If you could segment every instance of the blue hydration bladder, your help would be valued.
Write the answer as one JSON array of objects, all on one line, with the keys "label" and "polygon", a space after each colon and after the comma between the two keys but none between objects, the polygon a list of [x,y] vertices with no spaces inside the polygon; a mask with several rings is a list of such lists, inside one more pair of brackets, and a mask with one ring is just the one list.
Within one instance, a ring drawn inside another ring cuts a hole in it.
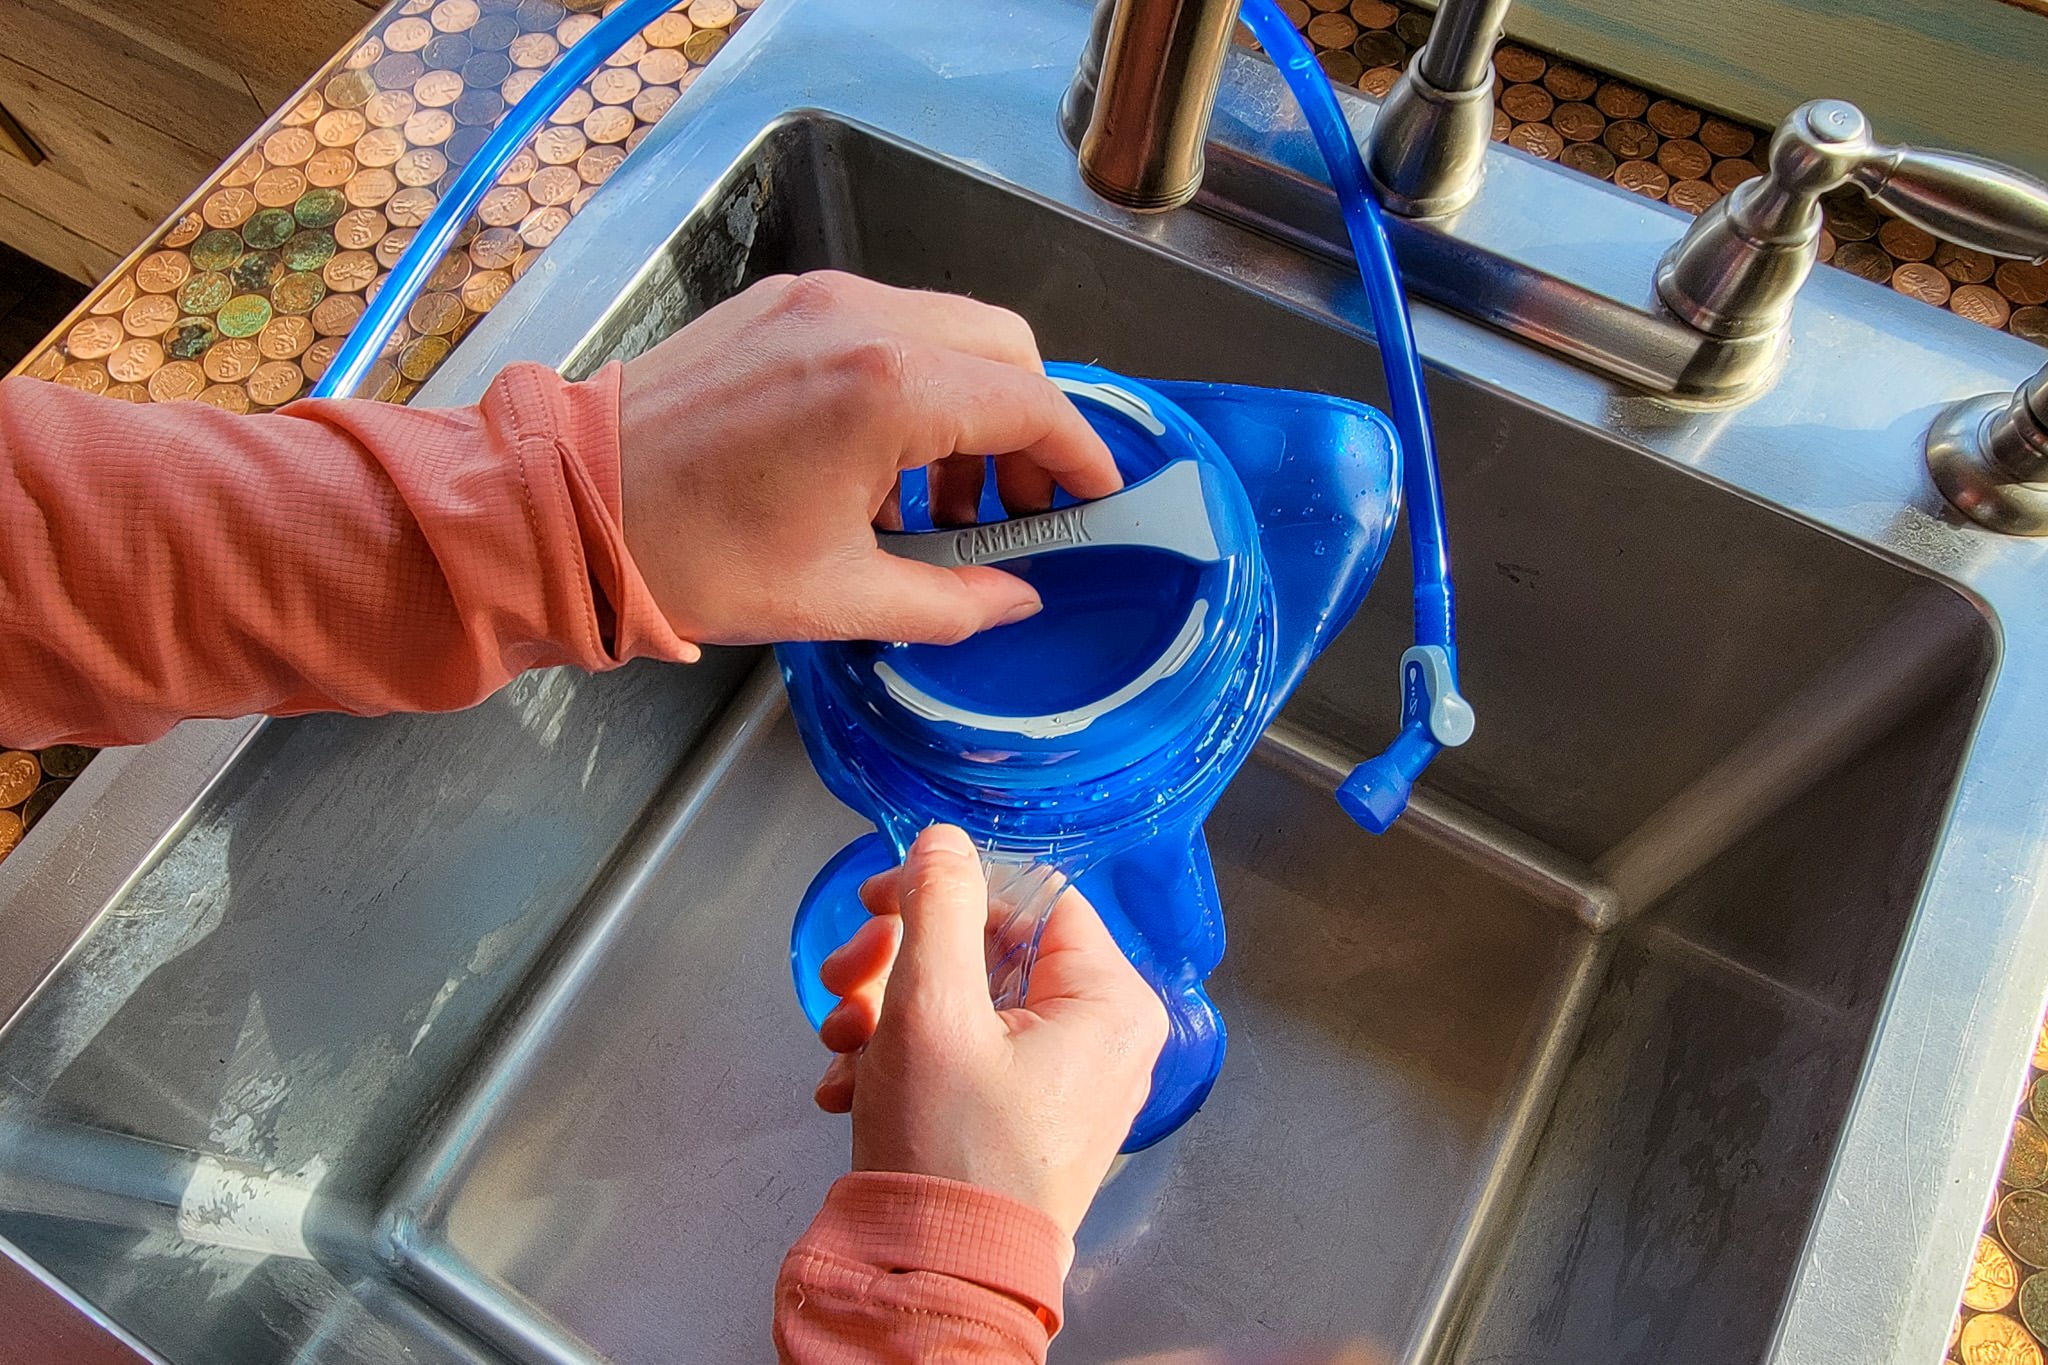
[{"label": "blue hydration bladder", "polygon": [[[1352,617],[1383,560],[1400,507],[1400,451],[1389,421],[1368,405],[1327,396],[1232,385],[1135,381],[1089,365],[1055,364],[1047,368],[1112,450],[1127,487],[1091,504],[1060,498],[1050,512],[1004,519],[989,494],[980,526],[883,536],[889,550],[939,564],[994,564],[1031,582],[1044,602],[1040,614],[948,647],[865,642],[781,645],[778,654],[796,722],[811,759],[832,793],[877,826],[830,861],[804,896],[791,939],[797,994],[814,1027],[837,1002],[817,981],[818,965],[868,918],[855,893],[865,877],[897,864],[920,829],[941,820],[964,827],[988,860],[997,915],[990,966],[998,1004],[1022,1003],[1037,929],[1061,889],[1077,884],[1167,1007],[1171,1032],[1126,1150],[1144,1148],[1172,1131],[1201,1105],[1223,1062],[1225,1027],[1203,984],[1224,952],[1223,916],[1201,824],[1261,733],[1319,652]],[[912,505],[905,524],[930,526]]]}]

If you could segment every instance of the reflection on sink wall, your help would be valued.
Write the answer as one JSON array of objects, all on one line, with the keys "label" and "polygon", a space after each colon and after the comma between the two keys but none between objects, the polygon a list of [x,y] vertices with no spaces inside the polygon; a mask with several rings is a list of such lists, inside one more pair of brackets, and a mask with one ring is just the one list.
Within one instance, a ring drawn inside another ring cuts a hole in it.
[{"label": "reflection on sink wall", "polygon": [[[1336,775],[1394,725],[1393,663],[1408,636],[1404,557],[1313,673],[1209,824],[1233,945],[1214,983],[1233,1048],[1210,1105],[1176,1137],[1121,1169],[1082,1234],[1061,1358],[1110,1361],[1187,1346],[1354,1342],[1468,1361],[1754,1359],[1773,1329],[1996,651],[1990,621],[1951,589],[1653,457],[1494,393],[1439,377],[1436,400],[1478,738],[1438,762],[1412,815],[1384,841],[1355,832],[1328,796]],[[843,1126],[806,1108],[821,1056],[791,998],[783,951],[796,892],[856,824],[821,791],[749,652],[702,667],[528,680],[467,716],[274,725],[0,1049],[0,1065],[31,1092],[0,1101],[0,1229],[173,1360],[716,1359],[763,1353],[772,1270],[846,1156]],[[1147,375],[1287,385],[1380,398],[1370,344],[1151,249],[847,127],[812,119],[776,130],[612,313],[572,370],[638,351],[752,277],[831,265],[899,284],[961,290],[1024,312],[1047,352]],[[246,1160],[286,1198],[317,1182],[310,1248],[197,1247],[171,1211],[193,1148]],[[86,1161],[63,1123],[141,1139]]]}]

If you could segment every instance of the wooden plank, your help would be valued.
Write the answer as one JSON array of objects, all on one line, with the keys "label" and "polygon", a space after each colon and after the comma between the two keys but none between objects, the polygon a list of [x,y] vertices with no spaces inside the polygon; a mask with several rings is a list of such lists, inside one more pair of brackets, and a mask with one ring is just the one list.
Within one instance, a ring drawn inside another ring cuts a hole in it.
[{"label": "wooden plank", "polygon": [[130,25],[111,25],[82,12],[65,0],[6,0],[14,10],[6,56],[53,81],[133,117],[173,129],[179,139],[221,161],[226,158],[270,111],[256,100],[227,61],[210,60],[196,64],[177,54],[156,50],[137,40]]},{"label": "wooden plank", "polygon": [[2043,73],[2048,71],[2048,22],[2037,12],[2048,0],[2027,0],[2027,8],[1997,0],[1716,0],[1517,0],[1506,22],[1512,36],[1756,123],[1773,125],[1798,104],[1821,95],[1850,99],[1870,114],[1882,139],[1975,152],[2048,176],[2048,106]]},{"label": "wooden plank", "polygon": [[125,254],[89,241],[27,206],[0,195],[0,240],[57,271],[88,284],[97,283],[113,270]]},{"label": "wooden plank", "polygon": [[370,15],[353,0],[57,0],[82,18],[123,30],[137,44],[171,62],[210,74],[218,82],[226,72],[243,85],[264,113],[282,106],[310,75],[333,57],[364,27]]},{"label": "wooden plank", "polygon": [[122,256],[151,231],[215,168],[219,159],[183,143],[156,127],[107,108],[4,57],[0,57],[0,98],[50,156],[35,168],[0,158],[0,193],[60,224],[78,236]]}]

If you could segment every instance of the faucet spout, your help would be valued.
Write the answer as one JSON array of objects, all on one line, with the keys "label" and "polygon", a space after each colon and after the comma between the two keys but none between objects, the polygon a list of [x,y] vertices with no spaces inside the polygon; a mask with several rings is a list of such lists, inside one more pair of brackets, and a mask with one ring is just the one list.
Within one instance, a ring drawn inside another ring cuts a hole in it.
[{"label": "faucet spout", "polygon": [[1179,207],[1195,197],[1204,169],[1203,149],[1239,6],[1238,0],[1099,0],[1090,42],[1061,111],[1070,140],[1078,140],[1080,171],[1089,188],[1111,202],[1137,211],[1156,212]]},{"label": "faucet spout", "polygon": [[1443,0],[1422,52],[1389,93],[1374,126],[1368,156],[1368,168],[1383,208],[1410,217],[1434,217],[1457,212],[1475,196],[1491,134],[1493,114],[1493,49],[1502,32],[1510,0]]}]

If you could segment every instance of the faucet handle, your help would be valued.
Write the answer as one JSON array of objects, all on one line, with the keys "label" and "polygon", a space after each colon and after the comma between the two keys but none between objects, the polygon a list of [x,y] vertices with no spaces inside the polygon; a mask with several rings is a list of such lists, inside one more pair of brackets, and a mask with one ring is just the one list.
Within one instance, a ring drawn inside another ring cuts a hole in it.
[{"label": "faucet handle", "polygon": [[2028,259],[2048,258],[2048,186],[2015,169],[1968,155],[1890,146],[1875,141],[1864,113],[1844,100],[1816,100],[1795,109],[1771,140],[1766,175],[1748,181],[1697,219],[1680,243],[1664,256],[1657,273],[1657,293],[1671,311],[1709,335],[1732,338],[1761,336],[1783,330],[1798,290],[1817,258],[1821,222],[1820,195],[1853,184],[1874,201],[1928,231],[1985,252]]}]

